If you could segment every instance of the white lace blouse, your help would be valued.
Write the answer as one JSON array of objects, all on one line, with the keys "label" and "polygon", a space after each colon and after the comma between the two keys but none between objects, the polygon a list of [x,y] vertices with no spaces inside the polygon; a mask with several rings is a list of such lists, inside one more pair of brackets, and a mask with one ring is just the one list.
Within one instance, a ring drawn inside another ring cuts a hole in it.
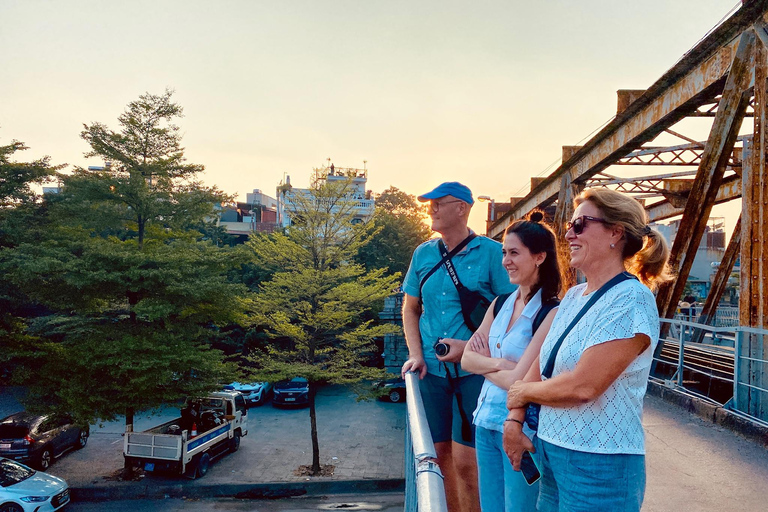
[{"label": "white lace blouse", "polygon": [[[562,447],[584,452],[614,454],[645,454],[644,435],[641,421],[644,397],[654,349],[658,341],[660,324],[655,298],[649,289],[635,279],[619,283],[605,293],[588,311],[566,337],[556,357],[553,376],[574,370],[582,354],[590,347],[613,340],[630,338],[637,334],[646,334],[652,342],[601,396],[589,403],[565,408],[542,406],[538,436],[543,440]],[[565,295],[541,350],[540,367],[542,372],[553,346],[571,321],[589,299],[591,294],[583,295],[586,283],[571,288]]]}]

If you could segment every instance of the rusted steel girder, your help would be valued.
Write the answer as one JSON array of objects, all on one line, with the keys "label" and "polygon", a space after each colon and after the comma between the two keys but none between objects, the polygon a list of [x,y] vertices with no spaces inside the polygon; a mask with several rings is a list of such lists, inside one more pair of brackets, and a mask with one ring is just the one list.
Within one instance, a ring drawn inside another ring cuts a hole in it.
[{"label": "rusted steel girder", "polygon": [[698,242],[702,237],[729,158],[733,150],[751,95],[750,88],[753,70],[753,56],[756,38],[754,31],[748,30],[741,35],[719,106],[694,183],[685,206],[684,212],[672,248],[669,265],[678,270],[677,279],[662,286],[657,294],[657,304],[661,317],[672,318],[676,311],[678,301],[682,294],[698,248]]},{"label": "rusted steel girder", "polygon": [[[721,261],[715,276],[712,286],[706,299],[700,315],[697,322],[706,325],[713,325],[715,318],[715,312],[718,304],[726,288],[736,261],[739,256],[741,248],[741,216],[739,216],[727,248]],[[691,340],[696,343],[701,343],[704,337],[704,331],[701,329],[696,329]]]},{"label": "rusted steel girder", "polygon": [[553,203],[558,195],[562,175],[569,172],[573,183],[580,183],[619,160],[680,120],[694,113],[701,105],[713,103],[720,93],[741,33],[750,28],[768,8],[768,0],[752,0],[744,3],[738,12],[717,28],[690,51],[639,98],[632,103],[604,128],[549,176],[489,228],[489,236],[497,238],[514,219],[523,217],[526,213],[537,207],[545,207]]},{"label": "rusted steel girder", "polygon": [[[733,175],[723,179],[714,200],[714,204],[721,204],[741,197],[742,193],[742,179],[737,175]],[[657,222],[663,220],[682,214],[684,209],[675,206],[667,200],[649,205],[646,208],[651,222]]]},{"label": "rusted steel girder", "polygon": [[[766,163],[768,147],[768,69],[766,45],[768,45],[764,24],[760,23],[756,27],[762,44],[758,44],[755,53],[755,104],[754,129],[752,141],[745,144],[742,210],[743,224],[742,231],[739,311],[740,315],[740,325],[762,328],[768,327],[768,260],[768,239],[766,235],[768,227],[768,169]],[[738,371],[733,377],[737,385],[736,408],[763,419],[768,419],[768,401],[758,388],[765,387],[766,369],[762,361],[768,351],[768,336],[746,333],[736,338],[743,358],[739,360]]]}]

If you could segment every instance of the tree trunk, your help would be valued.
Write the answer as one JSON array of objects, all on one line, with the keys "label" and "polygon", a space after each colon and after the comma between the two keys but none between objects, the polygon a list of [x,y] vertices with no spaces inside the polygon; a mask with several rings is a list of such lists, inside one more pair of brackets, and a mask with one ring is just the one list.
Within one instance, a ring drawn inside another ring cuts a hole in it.
[{"label": "tree trunk", "polygon": [[140,251],[143,250],[143,244],[145,231],[145,227],[146,221],[140,213],[137,217],[138,233],[138,247]]},{"label": "tree trunk", "polygon": [[[125,413],[125,435],[133,431],[134,413],[134,409],[130,407],[127,407]],[[133,470],[133,465],[128,458],[124,458],[123,477],[124,480],[130,480],[134,477]]]},{"label": "tree trunk", "polygon": [[311,428],[312,450],[312,468],[311,475],[320,475],[319,444],[317,430],[315,398],[316,398],[316,384],[311,382],[309,384],[309,399]]}]

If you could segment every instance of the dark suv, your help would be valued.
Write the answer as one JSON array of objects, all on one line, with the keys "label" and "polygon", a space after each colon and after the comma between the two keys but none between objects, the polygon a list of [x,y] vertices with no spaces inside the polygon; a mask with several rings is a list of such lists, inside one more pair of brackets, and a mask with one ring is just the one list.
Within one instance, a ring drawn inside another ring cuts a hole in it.
[{"label": "dark suv", "polygon": [[72,448],[81,449],[87,444],[90,429],[86,426],[82,427],[75,424],[72,419],[66,416],[39,416],[24,412],[20,412],[7,417],[0,421],[0,456],[32,465],[44,471],[48,469],[53,460]]}]

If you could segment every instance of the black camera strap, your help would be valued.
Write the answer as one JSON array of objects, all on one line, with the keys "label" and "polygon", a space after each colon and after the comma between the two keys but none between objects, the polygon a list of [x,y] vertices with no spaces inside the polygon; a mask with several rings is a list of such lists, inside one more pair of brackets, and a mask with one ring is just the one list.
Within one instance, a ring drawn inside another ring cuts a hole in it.
[{"label": "black camera strap", "polygon": [[456,375],[455,379],[452,375],[447,363],[443,362],[447,378],[454,391],[461,421],[461,435],[463,440],[468,442],[472,440],[472,432],[471,423],[463,407],[463,397],[460,388],[460,380],[458,363],[453,363],[454,368]]},{"label": "black camera strap", "polygon": [[430,277],[442,266],[448,262],[450,262],[450,259],[467,246],[468,243],[477,236],[475,233],[470,232],[470,234],[448,253],[442,239],[438,241],[442,258],[421,280],[419,288],[419,298],[421,302],[422,291],[421,291],[426,281]]},{"label": "black camera strap", "polygon": [[455,268],[450,258],[446,247],[442,240],[439,240],[438,243],[439,248],[444,261],[444,265],[447,271],[457,290],[464,288],[463,284],[460,281]]}]

